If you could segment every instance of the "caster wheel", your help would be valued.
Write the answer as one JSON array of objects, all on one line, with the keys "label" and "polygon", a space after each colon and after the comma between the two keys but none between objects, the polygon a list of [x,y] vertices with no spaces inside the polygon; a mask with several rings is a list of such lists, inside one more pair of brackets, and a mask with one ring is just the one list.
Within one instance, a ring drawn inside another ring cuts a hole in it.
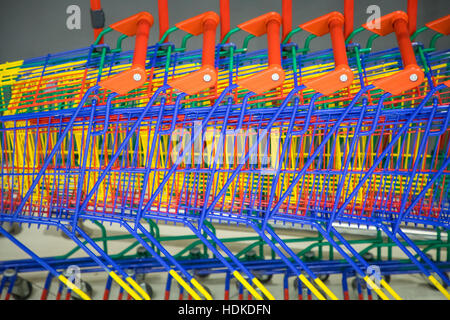
[{"label": "caster wheel", "polygon": [[314,252],[310,251],[306,252],[304,255],[304,259],[307,261],[311,261],[315,260],[316,257]]},{"label": "caster wheel", "polygon": [[[11,223],[13,224],[8,223],[4,223],[3,228],[9,233],[14,236],[20,233],[22,229],[22,227],[17,223]],[[1,234],[0,233],[0,238],[3,237],[5,237]]]},{"label": "caster wheel", "polygon": [[10,279],[15,276],[16,276],[16,278],[11,292],[11,296],[16,300],[24,300],[28,299],[31,295],[33,290],[31,282],[22,278],[21,277],[16,275],[16,270],[12,269],[6,269],[3,273],[3,275],[6,279],[5,287],[8,288],[10,285]]},{"label": "caster wheel", "polygon": [[352,280],[351,285],[354,290],[357,290],[357,285],[359,280],[359,282],[362,290],[368,289],[367,288],[367,283],[362,279],[357,277]]},{"label": "caster wheel", "polygon": [[329,278],[329,274],[321,274],[317,277],[323,282],[326,282]]},{"label": "caster wheel", "polygon": [[[90,231],[86,228],[82,222],[79,222],[79,227],[88,235],[90,235]],[[65,232],[61,231],[60,234],[61,232],[62,237],[66,239],[70,239],[68,235]],[[81,238],[81,234],[78,232],[76,232],[75,235],[77,238]],[[72,226],[66,226],[67,229],[71,232],[72,232]]]},{"label": "caster wheel", "polygon": [[[93,290],[91,286],[88,282],[84,281],[81,281],[80,285],[80,289],[84,292],[90,297],[92,297]],[[73,300],[84,300],[74,292],[73,291],[71,296]]]},{"label": "caster wheel", "polygon": [[272,279],[273,275],[271,274],[262,274],[260,275],[255,275],[258,280],[263,284],[266,284],[267,283]]},{"label": "caster wheel", "polygon": [[143,287],[146,292],[150,297],[152,300],[153,298],[153,294],[154,294],[152,286],[147,282],[143,282],[145,283],[141,283],[140,286]]},{"label": "caster wheel", "polygon": [[366,262],[370,262],[375,261],[375,258],[373,254],[369,252],[366,252],[362,257]]},{"label": "caster wheel", "polygon": [[137,246],[136,253],[138,257],[139,258],[143,259],[144,258],[149,258],[150,256],[150,254],[145,247],[141,246],[139,246],[138,248]]},{"label": "caster wheel", "polygon": [[296,277],[293,281],[293,286],[296,291],[298,290],[298,283],[299,279],[297,278]]},{"label": "caster wheel", "polygon": [[253,250],[249,250],[249,251],[245,253],[245,259],[249,261],[253,261],[258,260],[258,258],[256,252]]},{"label": "caster wheel", "polygon": [[[21,288],[20,290],[16,290],[13,287],[13,291],[11,295],[12,295],[15,300],[27,300],[31,295],[33,291],[32,283],[30,281],[22,279],[23,278],[18,278],[14,287],[20,286]],[[24,283],[16,283],[20,280],[20,281]]]},{"label": "caster wheel", "polygon": [[205,285],[202,284],[203,288],[210,294],[214,301],[214,297],[209,287]]},{"label": "caster wheel", "polygon": [[209,277],[210,275],[210,274],[207,269],[204,269],[200,270],[195,270],[194,272],[194,276],[200,279],[205,279]]}]

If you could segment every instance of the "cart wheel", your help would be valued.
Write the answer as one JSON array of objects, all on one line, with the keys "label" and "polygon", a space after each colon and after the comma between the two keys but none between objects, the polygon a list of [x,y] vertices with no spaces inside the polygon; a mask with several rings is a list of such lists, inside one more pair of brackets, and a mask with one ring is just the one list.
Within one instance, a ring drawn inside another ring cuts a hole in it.
[{"label": "cart wheel", "polygon": [[[3,228],[7,230],[8,232],[9,233],[14,236],[15,235],[19,234],[21,232],[22,228],[19,224],[20,223],[15,223],[9,224],[11,223],[5,223],[3,226]],[[0,234],[0,238],[3,237],[3,234]]]},{"label": "cart wheel", "polygon": [[150,254],[144,246],[139,246],[138,248],[137,246],[136,253],[139,258],[149,258],[150,256]]},{"label": "cart wheel", "polygon": [[357,290],[357,286],[359,280],[361,287],[362,291],[363,290],[367,289],[367,284],[362,278],[356,277],[352,280],[351,285],[354,290]]},{"label": "cart wheel", "polygon": [[20,280],[24,282],[21,286],[22,288],[26,288],[19,294],[14,292],[11,294],[15,300],[27,300],[31,295],[33,291],[33,287],[31,282],[27,280],[20,278],[19,277],[16,281],[20,279]]},{"label": "cart wheel", "polygon": [[329,274],[321,274],[319,276],[318,274],[318,278],[323,282],[326,282],[329,278]]},{"label": "cart wheel", "polygon": [[208,269],[201,269],[197,270],[193,270],[195,271],[193,272],[196,278],[197,277],[201,279],[205,279],[209,277],[210,276],[210,272],[209,274]]},{"label": "cart wheel", "polygon": [[263,299],[264,300],[269,300],[269,298],[265,296],[259,288],[255,288],[255,290]]},{"label": "cart wheel", "polygon": [[153,298],[153,291],[152,286],[147,282],[143,282],[145,283],[140,284],[144,289],[148,295],[149,295],[152,300]]},{"label": "cart wheel", "polygon": [[293,282],[293,286],[296,292],[298,289],[298,280],[300,280],[296,277],[297,278],[294,278]]},{"label": "cart wheel", "polygon": [[255,275],[255,276],[261,283],[265,284],[267,283],[272,279],[273,275],[271,274],[262,274],[260,275]]},{"label": "cart wheel", "polygon": [[[88,282],[84,281],[81,281],[80,284],[80,289],[84,292],[90,297],[92,297],[93,290],[91,286]],[[78,296],[79,295],[74,292],[73,291],[71,296],[73,300],[82,300],[82,298]]]},{"label": "cart wheel", "polygon": [[[83,222],[80,221],[79,223],[79,227],[88,235],[90,235],[91,232],[84,226]],[[61,232],[62,237],[66,239],[70,239],[68,235],[65,232],[61,231],[60,234]],[[72,231],[72,226],[70,225],[65,227],[68,229],[71,233]],[[78,238],[82,237],[81,236],[79,232],[76,232],[75,235]]]},{"label": "cart wheel", "polygon": [[373,254],[369,252],[367,252],[361,257],[367,262],[371,262],[375,260],[375,258]]},{"label": "cart wheel", "polygon": [[203,288],[210,294],[214,301],[214,297],[209,287],[205,285],[202,284]]}]

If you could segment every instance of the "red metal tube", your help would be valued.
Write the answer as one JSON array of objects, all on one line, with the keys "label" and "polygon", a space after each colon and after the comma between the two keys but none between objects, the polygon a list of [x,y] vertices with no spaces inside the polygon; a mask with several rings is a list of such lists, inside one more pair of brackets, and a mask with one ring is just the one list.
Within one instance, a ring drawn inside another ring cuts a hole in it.
[{"label": "red metal tube", "polygon": [[[101,4],[101,0],[90,0],[90,3],[91,11],[95,11],[102,10]],[[98,38],[99,34],[103,31],[103,28],[94,28],[94,41]],[[104,38],[102,37],[99,42],[99,44],[103,44],[104,42]]]},{"label": "red metal tube", "polygon": [[99,10],[103,9],[101,7],[101,0],[90,0],[91,10],[96,11],[94,10]]},{"label": "red metal tube", "polygon": [[268,50],[268,62],[269,66],[274,64],[281,65],[280,37],[279,33],[280,29],[280,25],[278,21],[274,19],[268,20],[267,27]]},{"label": "red metal tube", "polygon": [[344,37],[346,38],[353,32],[354,22],[354,0],[344,0],[344,20],[345,18],[344,27]]},{"label": "red metal tube", "polygon": [[[230,30],[230,5],[229,0],[220,0],[220,34],[221,42],[223,39]],[[227,42],[229,41],[228,39]]]},{"label": "red metal tube", "polygon": [[409,35],[408,28],[408,23],[403,19],[396,19],[393,26],[396,35],[400,51],[405,68],[410,65],[415,65],[417,64],[412,46]]},{"label": "red metal tube", "polygon": [[139,65],[145,68],[145,64],[147,51],[149,32],[150,32],[151,24],[145,19],[141,19],[143,20],[139,20],[136,33],[135,46],[134,54],[133,59],[133,65]]},{"label": "red metal tube", "polygon": [[[158,0],[158,5],[159,25],[159,39],[161,39],[165,33],[169,28],[168,6],[168,1],[166,0]],[[166,41],[168,41],[168,38],[166,38]]]},{"label": "red metal tube", "polygon": [[343,25],[341,19],[332,19],[329,23],[330,34],[331,38],[334,57],[336,67],[340,65],[348,65],[348,62],[346,52],[345,42],[344,35],[342,31]]},{"label": "red metal tube", "polygon": [[410,37],[416,31],[417,25],[417,14],[418,4],[418,0],[408,0],[407,6],[408,24],[408,30]]},{"label": "red metal tube", "polygon": [[215,37],[216,29],[217,25],[215,20],[208,19],[203,22],[203,42],[202,61],[202,65],[206,65],[213,66],[215,65]]},{"label": "red metal tube", "polygon": [[288,34],[292,31],[292,0],[283,0],[282,3],[282,39],[285,39]]}]

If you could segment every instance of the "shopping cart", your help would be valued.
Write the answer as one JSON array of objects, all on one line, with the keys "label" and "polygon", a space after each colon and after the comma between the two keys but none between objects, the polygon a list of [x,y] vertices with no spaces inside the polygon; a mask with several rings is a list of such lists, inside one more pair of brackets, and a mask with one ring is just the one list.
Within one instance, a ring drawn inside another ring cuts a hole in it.
[{"label": "shopping cart", "polygon": [[[422,263],[396,238],[398,234],[448,284],[446,277],[399,228],[408,223],[448,229],[448,184],[445,180],[448,164],[448,52],[427,52],[419,47],[420,67],[405,30],[408,16],[398,12],[381,18],[384,32],[396,31],[400,49],[374,53],[360,53],[359,45],[353,44],[350,59],[345,48],[343,30],[344,18],[338,13],[331,13],[302,25],[302,29],[318,36],[330,32],[334,49],[310,54],[297,54],[299,46],[286,42],[280,51],[279,29],[283,19],[277,13],[269,13],[239,25],[238,29],[257,37],[267,33],[269,49],[249,53],[225,42],[234,31],[230,31],[219,46],[215,46],[214,32],[220,18],[215,13],[207,12],[175,26],[192,35],[203,34],[203,50],[177,52],[172,44],[162,41],[173,29],[166,32],[158,45],[147,47],[148,34],[154,19],[149,13],[140,13],[113,25],[98,35],[96,43],[89,48],[4,66],[2,77],[2,170],[1,221],[53,225],[62,229],[121,285],[133,292],[107,265],[112,265],[144,299],[149,297],[77,224],[83,219],[118,223],[139,241],[194,298],[201,298],[174,269],[180,273],[207,298],[212,298],[196,280],[141,224],[142,218],[178,222],[189,228],[255,297],[262,298],[241,274],[240,269],[268,298],[274,298],[258,280],[205,225],[205,221],[232,222],[250,226],[317,297],[325,298],[304,275],[303,271],[331,298],[337,298],[269,226],[273,223],[291,223],[311,226],[324,236],[382,298],[388,298],[340,246],[344,245],[367,268],[368,264],[332,226],[336,223],[355,223],[379,228],[397,244],[447,297],[447,292]],[[137,38],[134,53],[111,50],[99,40],[112,29]],[[102,261],[75,236],[78,231],[109,264]],[[383,279],[381,283],[394,298],[399,297]],[[156,254],[149,242],[167,258],[169,263]],[[207,238],[211,239],[225,254],[220,254]],[[268,235],[288,253],[281,252]],[[340,241],[339,245],[330,235],[330,231]]]}]

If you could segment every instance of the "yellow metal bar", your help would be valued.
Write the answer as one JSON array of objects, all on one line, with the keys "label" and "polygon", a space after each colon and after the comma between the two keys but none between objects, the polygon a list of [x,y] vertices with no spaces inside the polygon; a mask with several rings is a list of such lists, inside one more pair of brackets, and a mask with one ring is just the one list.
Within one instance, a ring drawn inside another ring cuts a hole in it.
[{"label": "yellow metal bar", "polygon": [[172,269],[172,270],[169,271],[169,273],[185,290],[196,300],[202,300],[200,296],[187,284],[181,276]]},{"label": "yellow metal bar", "polygon": [[450,300],[450,295],[446,289],[439,283],[433,275],[430,275],[428,278],[443,295],[449,300]]},{"label": "yellow metal bar", "polygon": [[150,296],[147,293],[140,285],[136,283],[136,282],[133,278],[129,277],[126,278],[126,279],[128,283],[130,283],[133,288],[146,300],[151,300]]},{"label": "yellow metal bar", "polygon": [[314,279],[314,280],[325,293],[333,300],[339,300],[335,294],[321,281],[322,280],[318,278]]},{"label": "yellow metal bar", "polygon": [[65,277],[66,276],[61,275],[57,278],[69,288],[77,294],[84,300],[91,300],[91,298],[79,288]]},{"label": "yellow metal bar", "polygon": [[242,276],[236,269],[233,273],[233,274],[238,281],[243,284],[244,287],[258,300],[263,300],[263,299],[249,283]]},{"label": "yellow metal bar", "polygon": [[366,282],[370,287],[372,289],[384,300],[390,300],[378,286],[366,275],[364,278],[364,279]]},{"label": "yellow metal bar", "polygon": [[209,293],[194,277],[193,279],[192,277],[191,282],[198,291],[203,294],[204,297],[208,300],[213,300],[212,296]]},{"label": "yellow metal bar", "polygon": [[314,286],[305,276],[301,274],[301,275],[298,276],[299,278],[310,290],[319,300],[326,300],[326,299]]},{"label": "yellow metal bar", "polygon": [[275,300],[275,298],[273,296],[267,289],[257,278],[253,278],[252,281],[261,291],[269,300]]},{"label": "yellow metal bar", "polygon": [[393,297],[397,300],[403,300],[390,286],[384,279],[381,279],[380,283]]},{"label": "yellow metal bar", "polygon": [[109,274],[122,288],[136,300],[142,300],[142,298],[133,290],[113,271],[112,270]]}]

